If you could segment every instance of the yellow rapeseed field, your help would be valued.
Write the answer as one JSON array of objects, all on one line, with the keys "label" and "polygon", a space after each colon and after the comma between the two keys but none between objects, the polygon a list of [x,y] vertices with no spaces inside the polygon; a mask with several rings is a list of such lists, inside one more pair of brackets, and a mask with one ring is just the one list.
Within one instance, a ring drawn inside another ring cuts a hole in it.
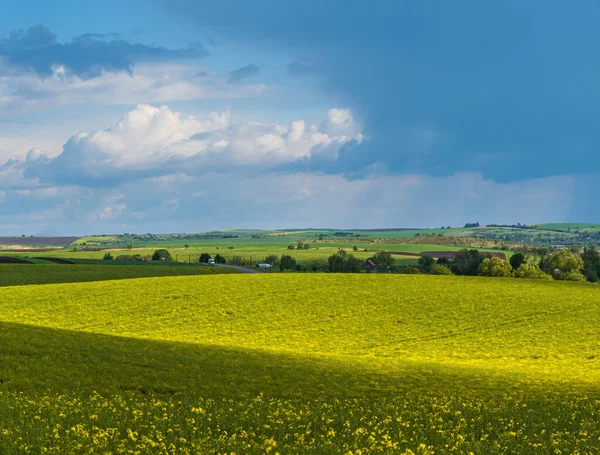
[{"label": "yellow rapeseed field", "polygon": [[212,453],[216,454],[277,453],[360,454],[383,453],[425,454],[466,453],[600,453],[600,417],[600,296],[599,287],[588,284],[478,278],[400,275],[275,274],[174,277],[0,288],[0,453]]}]

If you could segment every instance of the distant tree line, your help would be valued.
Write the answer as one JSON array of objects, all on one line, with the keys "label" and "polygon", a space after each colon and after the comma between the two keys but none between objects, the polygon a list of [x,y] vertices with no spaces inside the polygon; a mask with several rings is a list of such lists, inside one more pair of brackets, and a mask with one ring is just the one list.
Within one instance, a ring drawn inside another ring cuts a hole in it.
[{"label": "distant tree line", "polygon": [[467,276],[482,276],[524,278],[534,279],[600,282],[600,254],[595,247],[588,247],[581,253],[564,248],[553,251],[542,248],[530,248],[523,252],[517,252],[513,254],[509,261],[497,257],[493,257],[474,249],[469,250],[465,249],[458,252],[454,259],[440,258],[436,261],[432,257],[424,256],[419,259],[418,271],[422,273],[441,274],[451,274]]}]

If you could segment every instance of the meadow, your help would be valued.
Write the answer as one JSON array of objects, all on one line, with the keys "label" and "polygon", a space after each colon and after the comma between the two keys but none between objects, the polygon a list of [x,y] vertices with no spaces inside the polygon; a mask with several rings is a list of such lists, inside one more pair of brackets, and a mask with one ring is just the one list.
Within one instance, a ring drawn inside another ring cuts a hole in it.
[{"label": "meadow", "polygon": [[186,275],[207,275],[227,273],[238,273],[237,270],[196,265],[190,266],[179,266],[165,265],[147,266],[115,264],[106,265],[102,264],[89,265],[79,264],[75,265],[65,264],[0,264],[0,287],[7,286],[42,284],[83,282],[113,280],[149,277],[160,277]]},{"label": "meadow", "polygon": [[586,284],[481,278],[402,275],[268,274],[154,278],[98,282],[0,288],[0,453],[280,453],[359,454],[382,453],[426,454],[441,453],[597,453],[599,441],[600,367],[600,304],[596,286]]}]

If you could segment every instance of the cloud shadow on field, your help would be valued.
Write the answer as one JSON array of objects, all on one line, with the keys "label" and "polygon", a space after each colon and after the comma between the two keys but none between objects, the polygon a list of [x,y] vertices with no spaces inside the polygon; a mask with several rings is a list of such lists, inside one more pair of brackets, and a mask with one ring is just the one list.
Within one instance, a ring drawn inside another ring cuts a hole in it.
[{"label": "cloud shadow on field", "polygon": [[355,398],[396,399],[415,394],[430,396],[486,396],[517,389],[527,394],[527,389],[517,379],[482,370],[400,360],[377,361],[373,359],[299,355],[230,347],[129,338],[2,322],[0,326],[0,391],[56,393],[113,393],[128,392],[182,397],[227,398],[240,398],[262,394],[273,397],[306,400],[325,397],[350,399]]}]

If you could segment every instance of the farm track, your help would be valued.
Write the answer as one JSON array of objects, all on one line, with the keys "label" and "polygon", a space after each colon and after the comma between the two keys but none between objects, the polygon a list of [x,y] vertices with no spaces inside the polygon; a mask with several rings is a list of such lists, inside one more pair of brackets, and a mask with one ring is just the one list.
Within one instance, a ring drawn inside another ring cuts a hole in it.
[{"label": "farm track", "polygon": [[223,268],[228,268],[237,270],[247,274],[254,274],[263,273],[258,270],[253,269],[245,267],[232,265],[220,264],[215,264],[215,266]]}]

